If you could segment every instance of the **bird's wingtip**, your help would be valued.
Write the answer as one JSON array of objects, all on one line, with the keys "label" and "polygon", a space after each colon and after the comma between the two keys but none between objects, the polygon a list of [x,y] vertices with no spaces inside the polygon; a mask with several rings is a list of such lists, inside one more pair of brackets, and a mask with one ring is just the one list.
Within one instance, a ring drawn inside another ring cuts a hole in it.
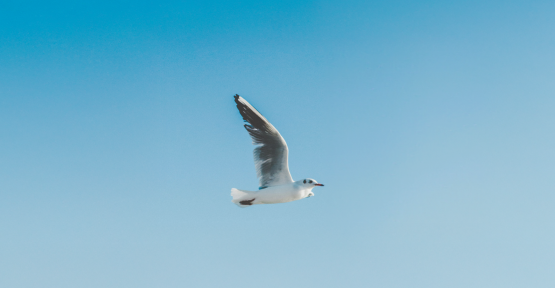
[{"label": "bird's wingtip", "polygon": [[240,97],[240,95],[236,94],[234,96],[235,100],[238,100]]}]

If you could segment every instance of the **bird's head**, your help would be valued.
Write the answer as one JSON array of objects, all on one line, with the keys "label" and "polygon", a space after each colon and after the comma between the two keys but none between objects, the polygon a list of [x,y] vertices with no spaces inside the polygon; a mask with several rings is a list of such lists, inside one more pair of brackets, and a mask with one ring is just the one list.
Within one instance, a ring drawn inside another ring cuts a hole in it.
[{"label": "bird's head", "polygon": [[319,183],[315,180],[310,178],[305,178],[307,179],[300,180],[302,186],[308,188],[314,188],[316,186],[324,186],[324,185]]}]

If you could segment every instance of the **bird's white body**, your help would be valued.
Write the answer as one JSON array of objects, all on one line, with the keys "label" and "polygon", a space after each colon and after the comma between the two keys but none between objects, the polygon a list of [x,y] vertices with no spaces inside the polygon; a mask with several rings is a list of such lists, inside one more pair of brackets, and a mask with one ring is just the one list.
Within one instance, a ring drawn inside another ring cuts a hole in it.
[{"label": "bird's white body", "polygon": [[[231,189],[232,202],[240,206],[247,206],[255,204],[269,204],[284,203],[299,200],[314,195],[312,190],[315,186],[309,186],[296,182],[277,186],[273,186],[257,191],[247,191],[234,188]],[[241,201],[247,201],[249,205],[242,205]],[[248,201],[253,199],[253,201]]]},{"label": "bird's white body", "polygon": [[234,188],[231,189],[232,202],[242,207],[250,206],[256,204],[270,204],[290,202],[313,196],[312,189],[316,186],[325,186],[312,179],[308,178],[294,182],[288,168],[288,148],[286,142],[275,127],[251,105],[244,99],[236,94],[234,98],[240,113],[246,123],[244,126],[251,137],[254,145],[257,145],[253,152],[256,170],[259,181],[259,191],[247,191]]}]

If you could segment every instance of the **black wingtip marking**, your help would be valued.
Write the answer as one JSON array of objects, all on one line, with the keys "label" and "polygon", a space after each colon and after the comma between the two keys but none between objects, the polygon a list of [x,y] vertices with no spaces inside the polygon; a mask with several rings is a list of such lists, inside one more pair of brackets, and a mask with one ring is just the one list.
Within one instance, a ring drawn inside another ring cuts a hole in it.
[{"label": "black wingtip marking", "polygon": [[[233,97],[235,97],[235,101],[237,105],[237,109],[238,109],[243,119],[247,123],[245,127],[251,136],[257,138],[255,130],[260,130],[264,133],[269,133],[271,128],[270,125],[272,124],[267,123],[267,120],[258,112],[256,108],[251,105],[242,98],[237,94]],[[240,101],[239,99],[240,98],[244,101]]]}]

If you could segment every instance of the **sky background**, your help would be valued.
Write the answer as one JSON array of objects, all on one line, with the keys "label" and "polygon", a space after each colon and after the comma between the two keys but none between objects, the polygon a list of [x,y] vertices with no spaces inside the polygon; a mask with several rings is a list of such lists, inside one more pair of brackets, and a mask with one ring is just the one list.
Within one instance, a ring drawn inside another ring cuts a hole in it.
[{"label": "sky background", "polygon": [[[555,1],[195,1],[147,3],[132,1],[0,1],[0,286],[13,288],[180,287],[555,287],[555,32]],[[294,179],[314,178],[327,186],[314,189],[315,197],[285,204],[263,205],[241,209],[231,203],[230,188],[255,190],[258,186],[252,158],[252,146],[232,97],[238,92],[268,118],[286,139],[290,150],[290,169]]]}]

